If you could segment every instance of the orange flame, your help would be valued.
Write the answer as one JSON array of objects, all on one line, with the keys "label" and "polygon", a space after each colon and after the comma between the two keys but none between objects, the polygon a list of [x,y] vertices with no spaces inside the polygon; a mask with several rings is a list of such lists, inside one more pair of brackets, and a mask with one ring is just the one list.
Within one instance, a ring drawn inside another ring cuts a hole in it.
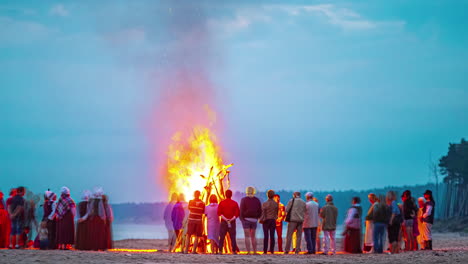
[{"label": "orange flame", "polygon": [[223,190],[227,186],[215,186],[219,184],[226,185],[221,182],[214,182],[210,183],[211,174],[225,171],[229,166],[224,166],[219,145],[216,144],[216,136],[208,128],[201,126],[195,126],[190,135],[185,135],[181,132],[175,133],[173,137],[167,153],[168,157],[167,162],[167,179],[169,190],[169,194],[174,193],[183,193],[186,198],[191,198],[195,190],[199,190],[204,194],[207,184],[214,184],[215,187]]}]

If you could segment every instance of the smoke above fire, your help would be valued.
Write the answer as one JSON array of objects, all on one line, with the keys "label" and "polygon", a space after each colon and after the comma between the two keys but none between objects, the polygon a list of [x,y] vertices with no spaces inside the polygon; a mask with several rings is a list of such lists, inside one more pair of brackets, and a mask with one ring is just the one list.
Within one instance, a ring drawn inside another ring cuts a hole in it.
[{"label": "smoke above fire", "polygon": [[194,190],[203,188],[205,182],[200,175],[208,175],[212,166],[214,171],[222,170],[222,154],[220,145],[216,137],[217,128],[219,128],[219,118],[216,113],[215,90],[210,74],[213,61],[214,43],[212,39],[204,12],[203,7],[195,4],[169,5],[167,9],[167,16],[165,20],[167,38],[164,42],[163,53],[159,62],[159,70],[157,76],[157,83],[159,91],[154,123],[155,134],[153,137],[156,141],[158,180],[169,194],[173,192],[183,193],[190,198]]}]

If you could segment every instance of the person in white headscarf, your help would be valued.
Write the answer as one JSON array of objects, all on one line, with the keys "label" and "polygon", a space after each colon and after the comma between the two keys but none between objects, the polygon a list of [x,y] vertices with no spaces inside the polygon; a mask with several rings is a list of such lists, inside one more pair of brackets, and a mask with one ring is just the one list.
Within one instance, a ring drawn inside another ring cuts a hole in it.
[{"label": "person in white headscarf", "polygon": [[70,194],[70,190],[66,187],[61,187],[61,195],[57,203],[55,213],[57,220],[57,244],[59,249],[70,249],[75,241],[75,233],[74,218],[76,214],[76,206],[75,202],[71,199]]},{"label": "person in white headscarf", "polygon": [[102,197],[104,193],[102,188],[95,188],[92,196],[89,200],[86,214],[79,219],[79,223],[83,222],[88,220],[88,232],[90,236],[89,239],[89,245],[85,245],[86,249],[95,250],[106,250],[108,247],[107,241],[106,224],[106,215],[103,200],[102,202]]},{"label": "person in white headscarf", "polygon": [[[87,221],[78,221],[76,234],[76,238],[75,249],[80,250],[89,250],[89,241],[90,241],[88,229],[89,222]],[[86,215],[88,206],[89,199],[91,195],[91,191],[85,190],[82,195],[82,200],[78,205],[78,213],[77,215],[78,219]]]},{"label": "person in white headscarf", "polygon": [[104,209],[106,220],[105,219],[106,226],[105,233],[106,241],[106,245],[107,245],[106,249],[111,249],[113,248],[112,229],[112,223],[114,219],[113,212],[111,205],[109,203],[109,199],[107,195],[102,195],[102,198]]}]

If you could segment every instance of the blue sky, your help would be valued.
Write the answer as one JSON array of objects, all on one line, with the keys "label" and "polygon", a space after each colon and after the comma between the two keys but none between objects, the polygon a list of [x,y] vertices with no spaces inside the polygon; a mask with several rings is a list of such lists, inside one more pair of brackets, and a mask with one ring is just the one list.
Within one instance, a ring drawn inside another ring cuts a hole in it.
[{"label": "blue sky", "polygon": [[184,1],[1,1],[0,9],[0,191],[21,184],[37,191],[68,185],[76,194],[97,185],[104,187],[114,202],[162,200],[166,197],[155,170],[159,165],[153,154],[154,149],[162,147],[148,133],[148,128],[161,125],[149,123],[165,89],[158,82],[166,68],[178,68],[190,52],[176,55],[185,33],[196,31],[202,26],[210,37],[194,49],[194,54],[185,67],[198,70],[199,59],[212,85],[211,103],[223,125],[219,135],[228,163],[232,163],[232,186],[241,191],[249,184],[260,188],[321,190],[381,187],[388,185],[419,184],[429,181],[428,163],[431,154],[434,160],[446,153],[448,144],[467,136],[468,56],[467,1],[365,1],[202,1],[189,5]]}]

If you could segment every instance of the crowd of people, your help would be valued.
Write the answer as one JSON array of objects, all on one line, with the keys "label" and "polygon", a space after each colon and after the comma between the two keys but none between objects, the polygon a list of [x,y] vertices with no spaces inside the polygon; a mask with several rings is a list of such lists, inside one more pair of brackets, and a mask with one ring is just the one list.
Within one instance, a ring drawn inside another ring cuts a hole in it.
[{"label": "crowd of people", "polygon": [[[217,195],[210,195],[208,205],[202,201],[200,191],[195,191],[194,198],[187,203],[183,194],[172,194],[171,200],[165,208],[164,217],[168,235],[169,252],[198,253],[210,252],[216,254],[238,254],[239,250],[236,239],[236,220],[240,219],[244,233],[247,254],[258,254],[256,231],[258,224],[263,224],[263,254],[272,254],[277,250],[285,254],[301,252],[302,233],[306,243],[305,254],[336,254],[336,236],[338,216],[338,208],[333,204],[333,195],[327,195],[322,206],[312,192],[307,192],[303,201],[300,192],[295,192],[285,207],[280,201],[280,196],[270,189],[266,194],[267,200],[262,203],[256,195],[255,187],[246,187],[246,196],[240,200],[240,205],[232,199],[232,190],[225,191],[225,200],[219,201]],[[402,193],[400,204],[394,191],[390,191],[385,195],[378,195],[371,193],[367,196],[372,205],[364,215],[360,197],[352,197],[343,225],[343,251],[350,253],[383,253],[385,248],[389,254],[395,254],[401,251],[432,250],[432,225],[434,221],[435,204],[432,192],[428,190],[416,200],[409,189]],[[286,242],[283,252],[282,238],[283,221],[287,221]],[[275,235],[278,239],[276,249]],[[206,217],[206,232],[204,222]],[[207,250],[208,244],[211,250]]]},{"label": "crowd of people", "polygon": [[[206,252],[208,244],[212,253],[238,253],[236,221],[240,219],[244,233],[245,248],[248,254],[257,254],[259,250],[257,246],[257,226],[261,223],[263,231],[263,254],[271,254],[276,251],[297,254],[302,251],[301,244],[304,235],[306,254],[336,254],[336,236],[338,216],[338,210],[334,204],[332,195],[327,195],[322,206],[312,192],[307,192],[303,201],[300,192],[294,192],[293,196],[284,206],[280,201],[280,196],[270,189],[266,194],[266,201],[262,203],[253,187],[247,187],[245,196],[240,200],[240,204],[233,200],[231,190],[226,191],[224,200],[218,202],[218,196],[210,195],[208,205],[201,201],[201,191],[194,191],[194,198],[187,203],[183,194],[173,194],[171,200],[165,209],[164,217],[168,234],[169,251],[188,253]],[[38,222],[35,217],[35,202],[24,198],[26,190],[23,186],[10,190],[10,195],[5,201],[4,196],[0,191],[0,248],[20,249],[30,247],[44,249],[53,249],[104,250],[112,248],[112,231],[113,213],[107,197],[101,188],[96,188],[93,193],[86,190],[77,206],[71,197],[69,188],[63,186],[58,194],[48,190],[44,192],[42,208],[42,219]],[[390,191],[385,195],[368,194],[370,208],[364,214],[359,196],[352,198],[344,220],[342,234],[345,253],[383,253],[385,249],[392,255],[401,251],[432,250],[432,228],[435,212],[435,203],[431,190],[426,190],[422,197],[415,199],[409,190],[405,190],[401,196],[401,202],[397,201],[396,192]],[[283,222],[287,222],[286,241],[283,249]],[[33,229],[38,234],[32,239]]]},{"label": "crowd of people", "polygon": [[[0,191],[0,248],[18,249],[23,248],[54,249],[67,250],[71,249],[86,250],[104,250],[112,248],[112,231],[113,213],[107,197],[101,188],[96,188],[93,193],[89,191],[84,191],[80,202],[76,205],[70,194],[70,188],[62,187],[58,195],[50,190],[45,191],[42,204],[43,214],[40,224],[36,219],[35,205],[33,201],[29,201],[24,198],[26,190],[23,186],[10,190],[10,197],[5,201]],[[34,228],[37,235],[33,240],[31,235]]]}]

